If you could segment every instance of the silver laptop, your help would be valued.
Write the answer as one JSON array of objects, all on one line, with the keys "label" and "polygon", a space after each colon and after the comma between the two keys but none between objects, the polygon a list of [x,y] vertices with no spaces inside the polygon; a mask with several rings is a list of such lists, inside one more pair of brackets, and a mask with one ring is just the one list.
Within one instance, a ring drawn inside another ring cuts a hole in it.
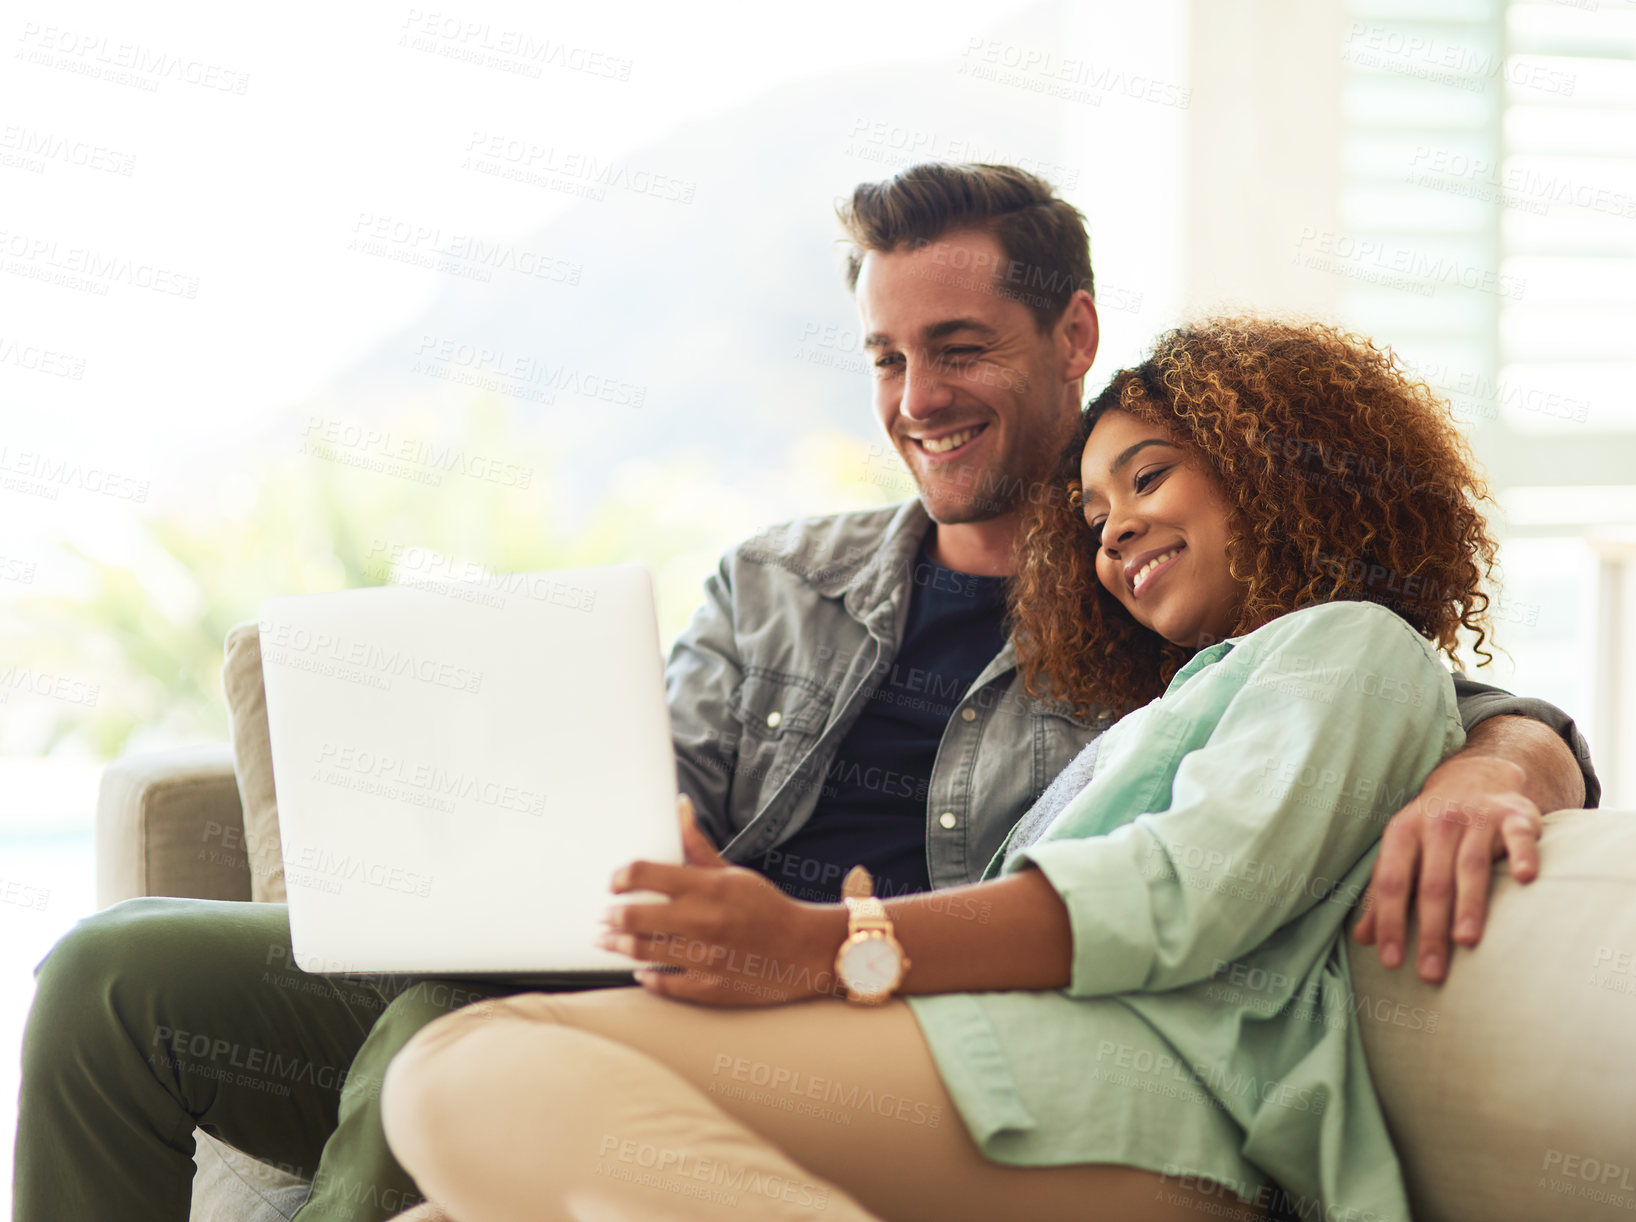
[{"label": "silver laptop", "polygon": [[627,978],[634,962],[595,947],[613,871],[634,859],[681,862],[673,757],[651,580],[638,566],[490,575],[478,581],[389,586],[266,600],[260,612],[260,637],[294,958],[308,972],[397,972],[464,977]]}]

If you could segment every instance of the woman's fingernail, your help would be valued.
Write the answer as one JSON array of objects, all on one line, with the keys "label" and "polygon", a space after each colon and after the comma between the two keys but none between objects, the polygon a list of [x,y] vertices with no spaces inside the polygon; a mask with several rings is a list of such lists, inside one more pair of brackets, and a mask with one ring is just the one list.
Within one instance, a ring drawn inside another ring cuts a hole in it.
[{"label": "woman's fingernail", "polygon": [[1420,965],[1421,974],[1426,977],[1436,978],[1441,975],[1443,968],[1443,960],[1441,956],[1433,954],[1422,958]]},{"label": "woman's fingernail", "polygon": [[1382,964],[1387,968],[1396,968],[1402,962],[1401,948],[1397,943],[1388,942],[1381,945],[1379,953]]},{"label": "woman's fingernail", "polygon": [[1479,929],[1478,923],[1473,919],[1468,918],[1458,923],[1455,930],[1455,937],[1464,940],[1471,940],[1477,937]]}]

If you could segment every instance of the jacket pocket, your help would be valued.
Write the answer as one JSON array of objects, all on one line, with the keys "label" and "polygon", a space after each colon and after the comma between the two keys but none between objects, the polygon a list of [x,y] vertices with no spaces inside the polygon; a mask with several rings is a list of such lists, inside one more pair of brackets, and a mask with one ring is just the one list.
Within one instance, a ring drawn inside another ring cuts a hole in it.
[{"label": "jacket pocket", "polygon": [[745,668],[743,679],[731,695],[730,708],[740,727],[741,740],[761,744],[776,744],[791,740],[806,741],[821,731],[830,710],[833,695],[815,681],[795,674],[753,665]]}]

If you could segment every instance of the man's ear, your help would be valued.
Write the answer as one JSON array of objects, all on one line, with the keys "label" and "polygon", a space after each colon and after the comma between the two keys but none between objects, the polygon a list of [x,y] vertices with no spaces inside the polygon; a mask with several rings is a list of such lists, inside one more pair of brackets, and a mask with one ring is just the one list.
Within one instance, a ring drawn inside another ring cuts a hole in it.
[{"label": "man's ear", "polygon": [[1099,321],[1094,301],[1089,293],[1083,289],[1075,292],[1058,323],[1065,358],[1064,381],[1073,381],[1083,378],[1094,362],[1099,342]]}]

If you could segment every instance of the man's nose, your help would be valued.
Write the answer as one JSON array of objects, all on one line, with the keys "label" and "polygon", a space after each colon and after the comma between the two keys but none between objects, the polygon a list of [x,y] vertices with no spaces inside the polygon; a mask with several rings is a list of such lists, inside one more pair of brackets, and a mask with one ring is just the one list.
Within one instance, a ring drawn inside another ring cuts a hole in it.
[{"label": "man's nose", "polygon": [[911,359],[906,368],[899,410],[901,415],[914,420],[922,420],[930,417],[952,405],[953,395],[947,380],[930,362]]}]

